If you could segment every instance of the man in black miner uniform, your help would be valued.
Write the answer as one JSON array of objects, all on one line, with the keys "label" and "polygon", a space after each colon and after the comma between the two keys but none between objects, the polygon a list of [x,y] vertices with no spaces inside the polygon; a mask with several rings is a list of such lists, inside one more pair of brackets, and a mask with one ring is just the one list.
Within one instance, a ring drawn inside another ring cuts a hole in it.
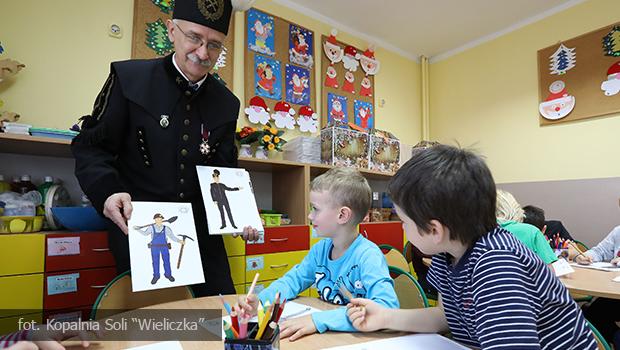
[{"label": "man in black miner uniform", "polygon": [[210,191],[212,199],[218,208],[221,218],[221,225],[220,229],[224,229],[226,227],[226,223],[224,214],[224,210],[226,210],[231,225],[234,229],[238,229],[234,222],[227,197],[225,191],[238,191],[242,189],[241,187],[237,187],[231,188],[222,183],[219,182],[220,170],[214,169],[212,177],[213,177],[213,181],[210,186]]},{"label": "man in black miner uniform", "polygon": [[[172,20],[167,20],[168,35],[175,48],[175,53],[163,58],[147,60],[131,60],[112,63],[109,76],[95,102],[92,115],[83,117],[83,129],[71,144],[76,163],[75,173],[82,188],[99,212],[109,219],[109,240],[119,273],[130,269],[126,221],[130,218],[132,211],[131,201],[191,202],[196,226],[206,283],[192,286],[196,296],[235,293],[222,237],[208,234],[205,212],[195,165],[237,167],[237,154],[234,138],[240,102],[229,90],[208,74],[219,55],[228,30],[232,9],[231,0],[176,0]],[[258,238],[256,230],[250,227],[244,227],[243,239],[252,240]]]}]

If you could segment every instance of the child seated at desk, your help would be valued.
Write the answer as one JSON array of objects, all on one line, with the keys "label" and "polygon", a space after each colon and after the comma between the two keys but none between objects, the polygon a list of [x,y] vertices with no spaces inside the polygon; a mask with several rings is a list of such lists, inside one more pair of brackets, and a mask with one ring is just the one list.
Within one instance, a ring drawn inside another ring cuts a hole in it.
[{"label": "child seated at desk", "polygon": [[[596,298],[584,311],[586,317],[599,331],[608,342],[615,342],[616,349],[620,349],[620,342],[617,336],[614,340],[614,333],[620,332],[616,322],[620,321],[620,300],[605,298]],[[575,261],[580,264],[588,265],[594,262],[598,262],[609,261],[613,264],[620,265],[620,226],[617,226],[598,244],[584,253],[576,256]]]},{"label": "child seated at desk", "polygon": [[407,310],[389,310],[371,300],[356,298],[348,306],[348,315],[354,327],[361,331],[372,331],[385,328],[411,332],[440,333],[451,331],[453,339],[470,347],[486,349],[597,349],[596,342],[581,312],[566,289],[545,264],[509,232],[496,225],[496,188],[491,172],[481,158],[468,151],[449,146],[440,145],[418,153],[399,169],[389,184],[388,190],[404,226],[407,238],[424,253],[434,255],[427,280],[439,290],[437,307]]},{"label": "child seated at desk", "polygon": [[[274,299],[276,293],[281,292],[280,298],[292,299],[315,283],[322,301],[345,306],[350,300],[341,292],[341,288],[345,288],[355,297],[362,297],[370,299],[387,308],[398,308],[399,304],[383,253],[376,245],[357,232],[357,225],[363,220],[370,208],[371,202],[371,189],[367,181],[357,170],[345,168],[334,168],[312,180],[310,193],[311,211],[308,217],[318,235],[326,238],[313,246],[301,263],[295,266],[282,277],[257,295],[251,295],[239,299],[240,306],[251,315],[257,314],[258,298],[263,302]],[[332,310],[318,312],[308,316],[287,320],[280,324],[281,337],[293,341],[304,335],[317,332],[322,333],[328,330],[349,332],[356,331],[347,317],[345,307]]]}]

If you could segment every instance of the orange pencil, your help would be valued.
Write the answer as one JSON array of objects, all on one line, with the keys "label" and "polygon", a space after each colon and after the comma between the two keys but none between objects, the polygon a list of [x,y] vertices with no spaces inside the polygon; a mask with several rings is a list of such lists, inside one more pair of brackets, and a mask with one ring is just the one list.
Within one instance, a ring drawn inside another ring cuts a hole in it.
[{"label": "orange pencil", "polygon": [[255,338],[256,340],[260,340],[267,327],[267,326],[270,322],[271,317],[273,310],[273,303],[268,309],[263,319],[263,321],[259,326],[259,328],[257,334]]}]

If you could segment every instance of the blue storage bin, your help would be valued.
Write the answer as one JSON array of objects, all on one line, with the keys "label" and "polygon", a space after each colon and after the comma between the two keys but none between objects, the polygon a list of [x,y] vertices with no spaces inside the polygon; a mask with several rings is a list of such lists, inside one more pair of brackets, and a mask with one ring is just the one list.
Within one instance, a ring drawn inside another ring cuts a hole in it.
[{"label": "blue storage bin", "polygon": [[51,209],[56,221],[69,230],[74,231],[97,231],[106,229],[106,220],[99,215],[93,207],[89,206],[87,207],[52,207]]}]

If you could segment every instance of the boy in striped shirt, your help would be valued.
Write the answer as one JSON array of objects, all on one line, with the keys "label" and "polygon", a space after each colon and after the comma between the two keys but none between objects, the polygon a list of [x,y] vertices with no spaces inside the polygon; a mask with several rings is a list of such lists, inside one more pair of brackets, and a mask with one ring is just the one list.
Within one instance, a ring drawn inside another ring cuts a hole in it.
[{"label": "boy in striped shirt", "polygon": [[411,310],[391,310],[365,299],[354,299],[348,306],[348,315],[354,327],[361,331],[372,331],[385,328],[414,332],[451,332],[454,339],[470,347],[488,349],[597,349],[596,342],[580,310],[565,288],[543,261],[507,231],[497,226],[495,215],[496,188],[490,171],[482,159],[470,152],[449,146],[441,145],[418,152],[396,174],[388,187],[397,212],[401,219],[408,239],[424,253],[434,255],[427,279],[439,292],[437,307]]}]

